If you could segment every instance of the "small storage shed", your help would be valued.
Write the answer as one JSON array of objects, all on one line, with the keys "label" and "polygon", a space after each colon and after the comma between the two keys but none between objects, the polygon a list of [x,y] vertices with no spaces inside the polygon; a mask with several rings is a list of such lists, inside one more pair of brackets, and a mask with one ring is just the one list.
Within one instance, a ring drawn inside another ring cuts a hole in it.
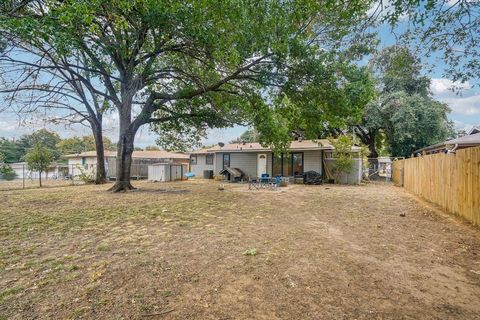
[{"label": "small storage shed", "polygon": [[158,163],[154,164],[148,166],[148,181],[157,182],[164,182],[181,180],[185,179],[185,173],[187,173],[187,164],[162,163]]}]

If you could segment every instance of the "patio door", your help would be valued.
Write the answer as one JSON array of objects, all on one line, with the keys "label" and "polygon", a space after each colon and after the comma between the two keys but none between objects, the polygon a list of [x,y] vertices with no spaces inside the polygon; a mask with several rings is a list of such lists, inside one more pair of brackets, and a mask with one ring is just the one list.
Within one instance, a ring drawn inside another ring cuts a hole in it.
[{"label": "patio door", "polygon": [[267,172],[267,155],[265,154],[258,154],[257,157],[257,176],[260,177],[261,177],[262,174],[266,174]]}]

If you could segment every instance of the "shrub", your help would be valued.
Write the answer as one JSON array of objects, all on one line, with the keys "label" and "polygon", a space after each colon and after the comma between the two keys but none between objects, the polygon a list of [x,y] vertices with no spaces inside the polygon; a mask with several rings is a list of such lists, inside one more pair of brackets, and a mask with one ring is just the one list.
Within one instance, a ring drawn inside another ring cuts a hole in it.
[{"label": "shrub", "polygon": [[331,142],[335,149],[335,161],[333,167],[333,173],[335,177],[335,181],[338,183],[339,178],[341,174],[348,174],[352,172],[354,167],[354,154],[352,153],[353,139],[349,136],[341,136],[337,139],[330,139]]},{"label": "shrub", "polygon": [[9,181],[14,180],[17,176],[16,172],[12,169],[10,165],[6,164],[0,164],[0,180],[5,180]]},{"label": "shrub", "polygon": [[83,166],[77,165],[77,169],[81,172],[76,177],[81,181],[85,183],[86,184],[90,184],[95,182],[95,178],[93,173],[86,170]]}]

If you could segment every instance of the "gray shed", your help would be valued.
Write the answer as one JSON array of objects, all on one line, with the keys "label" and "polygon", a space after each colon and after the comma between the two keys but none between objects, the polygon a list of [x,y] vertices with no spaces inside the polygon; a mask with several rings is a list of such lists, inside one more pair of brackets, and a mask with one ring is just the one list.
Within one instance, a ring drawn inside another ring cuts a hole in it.
[{"label": "gray shed", "polygon": [[148,166],[148,181],[157,182],[165,182],[172,181],[183,180],[186,172],[187,174],[187,164],[162,163],[158,163],[154,164]]}]

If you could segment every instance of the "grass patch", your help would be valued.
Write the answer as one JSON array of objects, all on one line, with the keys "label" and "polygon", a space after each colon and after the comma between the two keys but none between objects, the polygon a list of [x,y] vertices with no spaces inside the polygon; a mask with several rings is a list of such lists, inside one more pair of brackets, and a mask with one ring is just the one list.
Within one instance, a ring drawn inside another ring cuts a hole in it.
[{"label": "grass patch", "polygon": [[13,288],[8,288],[1,291],[0,292],[0,302],[2,302],[9,298],[10,297],[19,293],[23,291],[25,289],[21,287],[11,287]]},{"label": "grass patch", "polygon": [[258,252],[256,248],[250,248],[246,250],[243,254],[243,255],[248,256],[255,256],[259,253]]},{"label": "grass patch", "polygon": [[105,243],[104,243],[97,245],[96,250],[102,252],[110,251],[111,249],[109,245]]}]

